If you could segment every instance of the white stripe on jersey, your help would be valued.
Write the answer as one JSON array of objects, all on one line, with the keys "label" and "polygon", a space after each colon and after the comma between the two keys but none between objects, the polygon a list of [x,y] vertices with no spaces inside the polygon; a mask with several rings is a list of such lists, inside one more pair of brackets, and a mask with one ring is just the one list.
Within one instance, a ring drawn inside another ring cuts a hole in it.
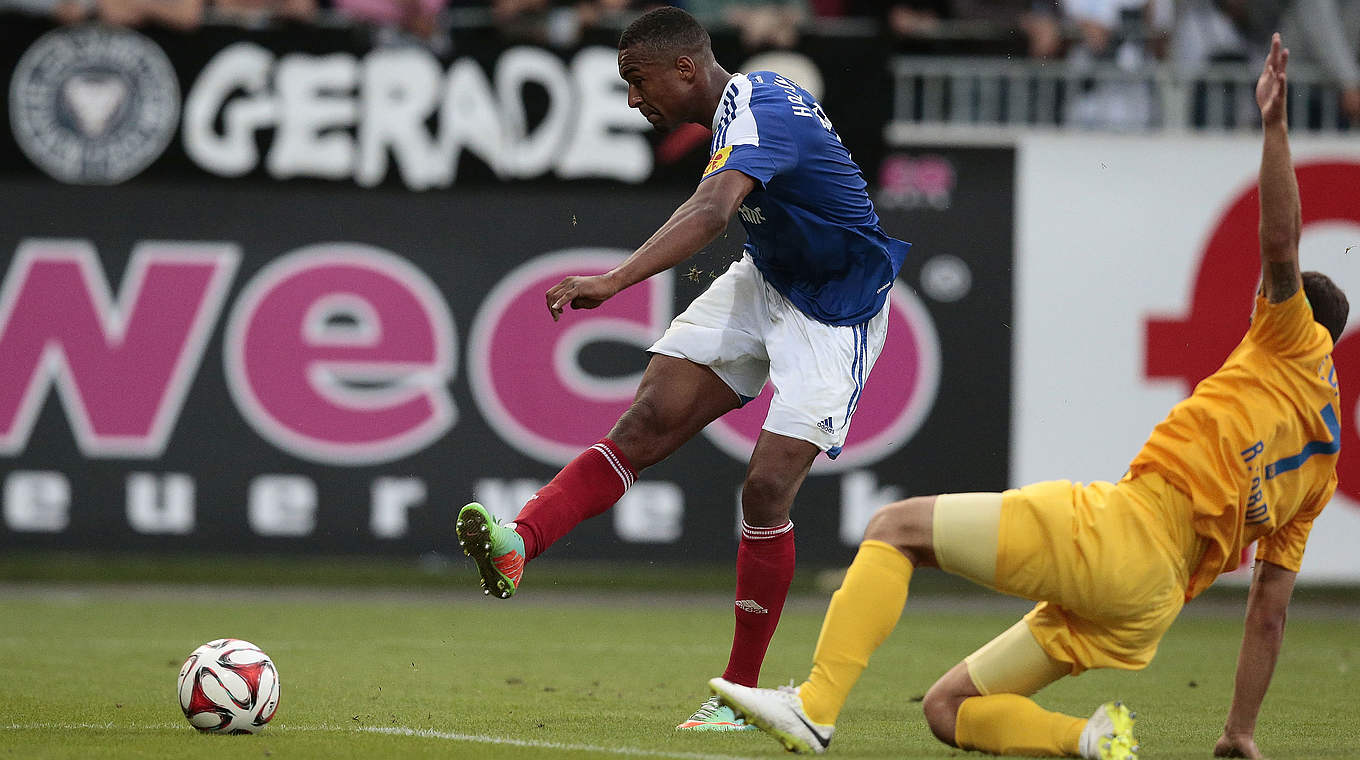
[{"label": "white stripe on jersey", "polygon": [[758,127],[750,108],[752,84],[745,74],[735,74],[729,82],[715,115],[713,129],[714,135],[710,153],[714,153],[721,148],[734,145],[759,145]]}]

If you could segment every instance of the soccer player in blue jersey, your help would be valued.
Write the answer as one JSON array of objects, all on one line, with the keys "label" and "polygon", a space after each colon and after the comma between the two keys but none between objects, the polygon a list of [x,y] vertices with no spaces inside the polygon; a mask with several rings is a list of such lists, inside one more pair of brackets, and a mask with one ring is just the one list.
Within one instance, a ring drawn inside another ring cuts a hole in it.
[{"label": "soccer player in blue jersey", "polygon": [[[690,121],[712,127],[711,158],[694,193],[653,236],[614,270],[601,274],[567,277],[546,292],[546,303],[555,321],[565,308],[592,309],[627,287],[679,264],[715,239],[738,211],[748,236],[743,255],[680,315],[650,350],[652,355],[632,404],[603,439],[577,457],[527,503],[514,522],[501,525],[478,503],[461,509],[457,528],[460,544],[476,562],[486,591],[506,599],[517,590],[524,565],[583,520],[612,507],[642,470],[664,459],[709,423],[755,397],[770,379],[776,392],[751,458],[742,491],[742,531],[737,560],[734,641],[724,679],[753,687],[784,604],[796,561],[790,505],[818,453],[839,454],[867,377],[885,342],[889,293],[910,245],[883,233],[859,169],[816,99],[796,84],[770,71],[731,75],[715,61],[708,34],[687,12],[663,7],[640,17],[623,32],[619,45],[619,74],[628,84],[628,102],[662,132]],[[712,698],[677,728],[688,730],[740,730],[748,727]]]}]

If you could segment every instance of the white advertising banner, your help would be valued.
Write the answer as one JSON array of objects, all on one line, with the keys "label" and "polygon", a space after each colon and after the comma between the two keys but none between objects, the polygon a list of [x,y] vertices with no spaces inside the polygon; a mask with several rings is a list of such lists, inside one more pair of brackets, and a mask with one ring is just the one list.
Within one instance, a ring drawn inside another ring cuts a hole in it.
[{"label": "white advertising banner", "polygon": [[[1081,481],[1118,479],[1157,421],[1225,358],[1245,330],[1259,273],[1256,185],[1261,143],[1253,137],[1034,137],[1023,140],[1017,152],[1015,345],[1012,484],[1059,478]],[[1326,272],[1360,304],[1360,142],[1310,141],[1296,138],[1293,146],[1303,202],[1302,266]],[[1313,529],[1300,581],[1360,582],[1360,447],[1357,393],[1360,389],[1360,308],[1355,310],[1334,356],[1343,391],[1341,488]]]}]

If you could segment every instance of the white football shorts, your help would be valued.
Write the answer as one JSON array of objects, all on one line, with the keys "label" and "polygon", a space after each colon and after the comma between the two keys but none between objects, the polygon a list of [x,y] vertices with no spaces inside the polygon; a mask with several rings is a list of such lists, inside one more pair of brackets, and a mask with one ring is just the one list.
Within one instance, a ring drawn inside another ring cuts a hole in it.
[{"label": "white football shorts", "polygon": [[649,351],[708,366],[746,402],[757,396],[769,379],[776,391],[763,427],[773,433],[811,442],[833,459],[840,453],[867,377],[882,350],[887,334],[889,300],[880,312],[866,322],[855,326],[829,326],[804,314],[765,280],[748,255],[742,257],[720,276],[677,317]]}]

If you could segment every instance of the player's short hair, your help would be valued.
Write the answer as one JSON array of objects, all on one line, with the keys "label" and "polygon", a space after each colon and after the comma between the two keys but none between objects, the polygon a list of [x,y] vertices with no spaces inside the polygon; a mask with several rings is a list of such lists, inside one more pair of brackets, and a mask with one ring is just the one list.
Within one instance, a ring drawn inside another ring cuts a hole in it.
[{"label": "player's short hair", "polygon": [[1338,341],[1345,328],[1349,314],[1349,305],[1346,295],[1328,276],[1316,271],[1306,271],[1301,274],[1305,296],[1312,308],[1314,319],[1328,330],[1334,343]]},{"label": "player's short hair", "polygon": [[711,49],[711,40],[707,31],[687,11],[674,7],[662,7],[642,15],[630,24],[621,34],[618,45],[619,50],[630,49],[645,49],[656,52],[684,54],[695,56]]}]

